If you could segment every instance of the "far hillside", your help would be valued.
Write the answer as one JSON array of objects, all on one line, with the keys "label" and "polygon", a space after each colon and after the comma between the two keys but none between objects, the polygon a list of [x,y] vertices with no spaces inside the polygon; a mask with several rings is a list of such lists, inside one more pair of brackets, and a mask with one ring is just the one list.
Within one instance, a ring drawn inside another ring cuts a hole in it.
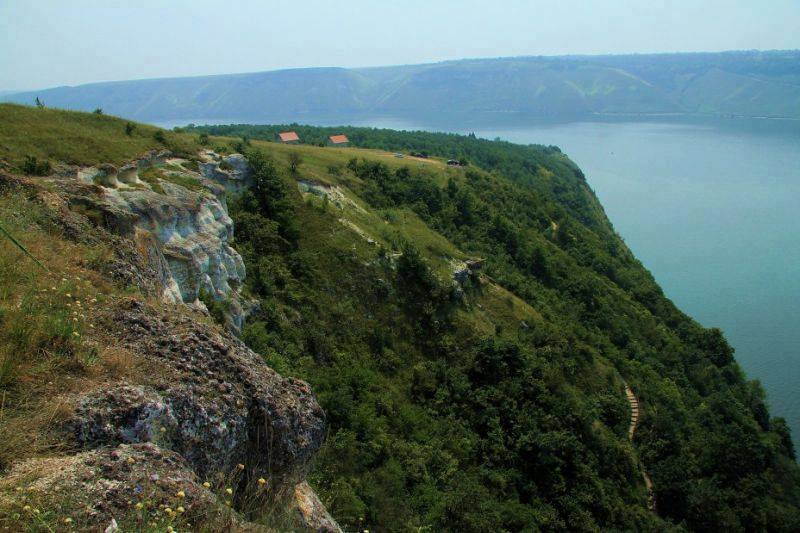
[{"label": "far hillside", "polygon": [[504,116],[513,113],[558,119],[571,119],[600,115],[695,115],[800,118],[800,51],[744,51],[713,53],[535,57],[469,59],[431,64],[354,69],[334,68],[296,69],[244,74],[97,83],[71,87],[60,87],[0,96],[8,101],[31,104],[37,96],[50,106],[87,111],[100,107],[110,113],[151,122],[204,121],[271,122],[301,119],[306,122],[317,122],[328,117],[347,124],[360,116],[416,117],[443,113],[476,114]]}]

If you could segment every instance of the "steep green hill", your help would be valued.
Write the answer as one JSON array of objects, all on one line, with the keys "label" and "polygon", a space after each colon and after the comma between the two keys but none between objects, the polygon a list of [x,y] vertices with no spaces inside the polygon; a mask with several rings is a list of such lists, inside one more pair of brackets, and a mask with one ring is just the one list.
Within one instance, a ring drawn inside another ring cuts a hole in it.
[{"label": "steep green hill", "polygon": [[[237,237],[263,310],[251,319],[244,336],[278,365],[311,381],[331,418],[331,436],[315,478],[337,516],[353,528],[362,517],[378,529],[430,525],[435,529],[518,530],[533,522],[545,529],[664,529],[669,523],[692,529],[790,529],[797,523],[798,473],[785,421],[768,417],[760,385],[746,381],[720,331],[704,329],[676,309],[615,233],[578,168],[555,148],[516,145],[453,135],[350,128],[345,131],[359,148],[340,149],[251,142],[275,162],[276,174],[290,183],[270,237],[248,228],[267,227],[257,201],[236,203]],[[620,390],[624,379],[639,397],[644,414],[632,448],[626,442],[628,411]],[[471,257],[485,258],[483,272],[454,290],[448,264]],[[270,139],[285,126],[266,127],[210,127],[206,131]],[[639,459],[653,480],[659,519],[647,512]],[[297,179],[334,187],[301,198],[292,190]],[[324,139],[333,129],[296,127],[309,143]],[[299,154],[303,161],[294,174],[282,169],[290,154]],[[444,159],[467,157],[469,168],[446,167]],[[411,157],[408,152],[428,152],[429,158]],[[400,159],[379,149],[405,152]]]},{"label": "steep green hill", "polygon": [[[280,373],[308,380],[327,417],[327,438],[308,479],[345,530],[403,531],[422,528],[438,531],[757,530],[793,531],[800,527],[800,477],[786,423],[769,415],[760,386],[745,379],[720,331],[703,328],[675,308],[613,230],[579,169],[555,148],[515,145],[453,135],[361,129],[347,130],[357,147],[288,146],[257,139],[271,138],[276,127],[236,128],[249,139],[185,132],[162,132],[167,148],[245,153],[253,173],[250,188],[227,196],[237,248],[247,267],[244,294],[254,303],[240,337]],[[128,144],[124,120],[0,105],[1,157],[13,174],[32,150],[58,168],[59,159],[78,160],[84,128],[96,128],[99,142]],[[54,254],[48,251],[67,237],[56,231],[34,230],[36,209],[6,190],[0,204],[0,222],[16,231],[55,271],[55,261],[80,261],[79,254]],[[63,131],[68,152],[55,155],[46,131],[25,126],[44,119],[75,124]],[[2,282],[3,317],[14,317],[17,277]],[[625,384],[639,397],[639,425],[630,441],[631,411]],[[20,347],[15,331],[0,328],[0,346]],[[323,139],[328,129],[297,128],[307,140]],[[655,510],[649,508],[644,472],[653,481]],[[12,385],[36,397],[32,377]],[[209,302],[212,316],[224,316],[226,301]],[[469,167],[448,167],[447,158],[467,158]],[[82,269],[99,263],[87,258]]]},{"label": "steep green hill", "polygon": [[597,114],[694,114],[800,118],[800,51],[742,51],[718,53],[660,54],[469,59],[430,64],[357,69],[329,68],[299,69],[245,74],[100,83],[27,92],[0,97],[10,101],[31,104],[37,96],[51,106],[88,111],[100,107],[113,114],[149,121],[201,121],[216,120],[254,122],[293,120],[316,122],[323,120],[349,123],[361,116],[385,115],[411,118],[441,113],[503,115],[514,113],[555,118],[574,118]]}]

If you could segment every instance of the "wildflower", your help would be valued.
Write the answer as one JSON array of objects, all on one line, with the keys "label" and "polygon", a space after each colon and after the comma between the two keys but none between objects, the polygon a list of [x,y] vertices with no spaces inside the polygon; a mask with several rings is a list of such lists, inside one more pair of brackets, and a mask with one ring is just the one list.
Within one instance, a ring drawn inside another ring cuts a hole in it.
[{"label": "wildflower", "polygon": [[67,294],[65,295],[67,298],[71,298],[73,296],[69,293],[65,293]]},{"label": "wildflower", "polygon": [[23,488],[19,486],[14,489],[18,492],[24,491],[23,490]]},{"label": "wildflower", "polygon": [[185,496],[185,492],[181,490],[182,491],[178,491],[176,495],[179,498],[184,498]]},{"label": "wildflower", "polygon": [[135,506],[137,510],[141,510],[143,508],[143,504],[141,502],[137,502]]},{"label": "wildflower", "polygon": [[135,463],[135,459],[132,457],[128,457],[127,462],[129,464],[133,464]]},{"label": "wildflower", "polygon": [[161,434],[162,433],[165,433],[166,432],[166,428],[162,426],[160,429]]},{"label": "wildflower", "polygon": [[173,533],[174,532],[174,528],[172,526],[168,526],[167,529],[167,530],[169,533]]},{"label": "wildflower", "polygon": [[28,512],[32,511],[31,510],[31,507],[29,505],[25,505],[23,508],[23,511]]},{"label": "wildflower", "polygon": [[229,495],[232,495],[233,492],[231,488],[226,488],[225,492]]},{"label": "wildflower", "polygon": [[207,481],[202,484],[203,487],[208,489],[211,486],[209,482],[208,483]]},{"label": "wildflower", "polygon": [[179,514],[185,512],[185,510],[183,506],[178,506],[177,509],[176,509]]},{"label": "wildflower", "polygon": [[33,511],[34,514],[36,515],[40,514],[40,510],[38,508],[34,508]]},{"label": "wildflower", "polygon": [[245,466],[241,463],[237,465],[237,468],[240,470],[244,470]]},{"label": "wildflower", "polygon": [[258,484],[263,486],[264,485],[266,484],[266,481],[263,477],[258,479]]},{"label": "wildflower", "polygon": [[64,524],[68,525],[72,523],[72,519],[68,517],[66,518],[63,519]]},{"label": "wildflower", "polygon": [[225,502],[226,506],[231,506],[231,502],[230,500],[226,500]]},{"label": "wildflower", "polygon": [[97,299],[95,298],[93,298],[89,301],[92,303],[96,303],[97,301]]},{"label": "wildflower", "polygon": [[76,331],[74,331],[73,334],[73,336],[79,337],[80,335],[80,333]]},{"label": "wildflower", "polygon": [[167,515],[171,515],[173,512],[173,511],[170,507],[166,507],[164,510],[164,511]]}]

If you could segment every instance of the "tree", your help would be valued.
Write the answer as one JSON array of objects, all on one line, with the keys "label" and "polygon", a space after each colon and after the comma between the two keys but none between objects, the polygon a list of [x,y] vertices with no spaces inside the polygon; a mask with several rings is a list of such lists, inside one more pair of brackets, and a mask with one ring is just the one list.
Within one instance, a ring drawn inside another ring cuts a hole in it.
[{"label": "tree", "polygon": [[303,161],[302,157],[299,153],[295,151],[291,151],[288,155],[288,159],[290,171],[294,174],[296,174],[300,166],[302,165]]},{"label": "tree", "polygon": [[158,142],[163,144],[167,141],[162,130],[157,130],[154,134],[153,138]]},{"label": "tree", "polygon": [[45,107],[43,101],[37,96],[35,99],[35,105],[39,108],[43,108]]},{"label": "tree", "polygon": [[136,128],[135,124],[131,123],[132,122],[127,122],[125,126],[125,131],[126,135],[131,136]]},{"label": "tree", "polygon": [[210,143],[208,134],[206,133],[201,133],[199,136],[198,141],[202,146],[206,146]]},{"label": "tree", "polygon": [[102,115],[103,113],[103,112],[102,108],[97,107],[93,112],[95,114]]}]

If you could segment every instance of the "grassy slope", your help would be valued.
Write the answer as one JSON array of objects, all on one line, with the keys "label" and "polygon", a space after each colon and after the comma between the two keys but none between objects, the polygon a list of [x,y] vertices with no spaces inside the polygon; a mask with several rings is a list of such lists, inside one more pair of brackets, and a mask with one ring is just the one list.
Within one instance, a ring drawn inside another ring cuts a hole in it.
[{"label": "grassy slope", "polygon": [[168,144],[158,142],[153,136],[159,129],[149,125],[137,124],[131,135],[125,135],[125,121],[115,117],[45,108],[34,111],[30,107],[11,104],[0,104],[0,159],[5,159],[13,164],[19,164],[25,156],[73,164],[90,165],[102,163],[120,164],[139,156],[148,150],[169,148],[177,152],[192,151],[196,150],[193,138],[164,132]]}]

